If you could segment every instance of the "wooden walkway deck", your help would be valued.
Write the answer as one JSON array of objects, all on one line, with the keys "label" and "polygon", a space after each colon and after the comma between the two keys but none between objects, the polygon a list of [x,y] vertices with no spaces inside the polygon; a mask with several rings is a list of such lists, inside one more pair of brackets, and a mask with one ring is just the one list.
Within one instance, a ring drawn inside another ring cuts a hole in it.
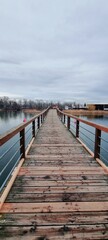
[{"label": "wooden walkway deck", "polygon": [[89,154],[82,146],[63,125],[60,121],[55,110],[50,110],[45,121],[40,129],[34,142],[27,156],[23,165],[20,170],[16,180],[2,208],[0,215],[0,239],[8,239],[17,240],[21,239],[26,240],[60,240],[67,239],[65,240],[74,239],[83,240],[98,239],[108,239],[108,175]]}]

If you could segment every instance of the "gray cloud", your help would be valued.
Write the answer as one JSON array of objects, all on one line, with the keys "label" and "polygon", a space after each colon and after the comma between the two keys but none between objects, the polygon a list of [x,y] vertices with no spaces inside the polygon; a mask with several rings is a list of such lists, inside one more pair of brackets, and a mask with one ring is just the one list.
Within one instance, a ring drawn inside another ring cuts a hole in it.
[{"label": "gray cloud", "polygon": [[108,50],[107,46],[108,40],[108,30],[107,26],[108,18],[108,0],[75,0],[53,0],[55,1],[47,0],[21,0],[17,1],[11,0],[0,0],[0,95],[17,96],[35,99],[33,98],[47,99],[74,100],[84,102],[108,102],[108,97],[107,90],[108,85],[107,81],[108,73]]}]

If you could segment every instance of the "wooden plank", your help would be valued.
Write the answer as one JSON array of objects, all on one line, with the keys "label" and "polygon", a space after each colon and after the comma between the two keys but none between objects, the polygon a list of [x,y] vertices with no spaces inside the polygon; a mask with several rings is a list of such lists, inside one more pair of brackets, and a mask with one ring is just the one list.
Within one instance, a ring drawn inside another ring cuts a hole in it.
[{"label": "wooden plank", "polygon": [[[13,235],[15,240],[15,236],[19,236],[21,240],[21,236],[24,239],[33,239],[37,240],[50,239],[60,239],[58,240],[67,239],[86,239],[99,239],[103,240],[104,239],[108,239],[106,236],[108,237],[108,231],[107,226],[106,226],[103,224],[97,224],[92,226],[88,225],[72,225],[74,226],[66,225],[66,223],[63,227],[63,225],[59,226],[45,226],[41,227],[36,225],[36,223],[34,223],[34,225],[22,227],[17,226],[12,228],[12,231],[10,231],[10,227],[5,227],[5,236],[9,237],[7,236],[13,237]],[[2,231],[0,232],[1,236],[2,236]],[[26,238],[24,238],[25,235]],[[94,235],[94,238],[93,237]],[[28,237],[30,238],[27,238]],[[99,238],[100,237],[102,238]]]},{"label": "wooden plank", "polygon": [[[86,192],[90,192],[95,193],[93,192],[102,193],[108,192],[108,186],[87,186],[83,185],[67,186],[51,186],[50,185],[46,187],[41,185],[37,187],[36,186],[30,187],[25,187],[19,186],[19,190],[21,189],[25,192],[32,193],[30,194],[35,193],[56,193],[56,192],[60,193],[64,192],[71,193],[76,193],[74,192],[78,193],[82,192],[82,193]],[[18,192],[18,188],[17,186],[17,190]]]},{"label": "wooden plank", "polygon": [[[5,240],[9,238],[7,237],[10,236],[12,240],[13,239],[18,240],[22,238],[24,239],[22,240],[45,240],[43,239],[50,240],[59,240],[80,239],[80,240],[84,239],[88,240],[95,239],[97,240],[102,239],[100,240],[108,239],[108,231],[107,227],[103,224],[97,224],[92,226],[88,225],[81,225],[77,226],[75,225],[71,226],[64,224],[66,225],[48,227],[45,226],[41,227],[36,225],[36,223],[34,223],[34,225],[22,227],[16,226],[18,227],[13,227],[11,231],[9,226],[5,227],[5,236]],[[2,238],[2,232],[4,232],[4,231],[1,230],[0,235]]]},{"label": "wooden plank", "polygon": [[52,147],[48,148],[44,147],[40,148],[36,148],[32,146],[29,152],[30,155],[49,155],[47,154],[51,155],[49,154],[53,155],[57,155],[55,154],[60,155],[58,154],[68,155],[77,154],[75,153],[79,154],[83,154],[81,153],[85,154],[86,152],[86,150],[84,148],[80,147],[72,147],[74,148],[70,147],[72,148],[66,147],[67,148],[54,147],[56,148]]},{"label": "wooden plank", "polygon": [[85,171],[87,170],[80,171],[82,170],[77,170],[73,171],[69,170],[71,171],[67,170],[69,171],[65,170],[60,170],[56,171],[52,170],[53,171],[47,170],[46,171],[44,170],[45,171],[39,170],[41,171],[35,170],[33,170],[21,169],[19,173],[18,174],[19,176],[27,174],[25,175],[29,176],[44,175],[52,174],[57,175],[64,175],[66,174],[71,175],[75,174],[74,175],[82,174],[80,175],[87,175],[92,174],[96,175],[95,174],[99,175],[102,174],[103,176],[103,172],[97,171],[96,172],[91,170]]},{"label": "wooden plank", "polygon": [[104,181],[100,180],[102,181],[96,180],[88,180],[82,181],[84,180],[76,181],[78,180],[74,181],[76,180],[72,181],[66,181],[68,180],[62,181],[64,180],[58,181],[60,180],[52,181],[54,180],[50,181],[44,180],[45,181],[39,180],[37,181],[29,179],[28,180],[27,179],[21,180],[21,182],[17,180],[15,183],[13,188],[11,189],[15,189],[15,185],[17,187],[19,186],[20,188],[20,182],[23,187],[25,186],[29,187],[31,186],[35,187],[44,186],[48,187],[48,186],[52,187],[50,186],[57,186],[55,187],[60,186],[58,187],[63,186],[76,186],[80,185],[81,187],[81,185],[86,186],[108,186],[108,183],[103,180]]},{"label": "wooden plank", "polygon": [[54,148],[59,147],[64,147],[62,148],[67,147],[81,147],[81,144],[80,144],[76,142],[77,143],[71,144],[73,143],[63,144],[58,143],[60,144],[44,144],[40,143],[36,144],[37,143],[32,144],[32,147],[36,147],[40,148],[45,147],[52,148],[52,147]]},{"label": "wooden plank", "polygon": [[39,213],[44,212],[42,213],[53,212],[71,212],[92,211],[108,211],[108,203],[107,201],[105,202],[64,202],[60,203],[56,202],[46,203],[4,203],[4,204],[1,210],[1,213],[34,213]]},{"label": "wooden plank", "polygon": [[36,158],[38,159],[32,158],[31,159],[30,158],[26,159],[26,160],[24,164],[24,166],[28,164],[32,165],[33,164],[38,164],[40,163],[45,164],[43,163],[48,164],[63,164],[65,165],[70,164],[71,166],[75,165],[76,166],[79,164],[83,166],[83,163],[85,167],[89,165],[91,166],[92,165],[95,167],[99,167],[99,166],[96,162],[91,159],[89,159],[85,158],[84,161],[81,157],[80,159],[76,158],[72,159],[67,159],[66,161],[66,158],[57,158],[59,159],[55,158],[57,159],[49,158],[44,159],[42,158],[43,159],[39,158],[41,159]]},{"label": "wooden plank", "polygon": [[7,203],[14,203],[12,202],[21,203],[27,203],[31,202],[34,203],[51,202],[80,202],[78,201],[83,202],[87,201],[90,202],[95,202],[99,201],[101,202],[105,201],[103,200],[108,201],[108,192],[86,192],[86,189],[85,192],[71,192],[71,193],[67,191],[60,193],[62,192],[56,192],[54,193],[49,191],[49,193],[44,192],[39,193],[33,192],[21,192],[13,193],[9,194],[8,198],[6,200]]},{"label": "wooden plank", "polygon": [[[59,167],[60,166],[67,167],[65,166],[69,167],[70,166],[71,168],[72,164],[74,168],[76,165],[77,163],[77,165],[80,169],[80,167],[85,167],[85,165],[83,162],[82,164],[78,162],[77,161],[76,164],[74,162],[73,163],[67,162],[66,163],[62,162],[62,160],[57,161],[59,162],[55,161],[50,162],[48,161],[43,162],[45,161],[41,162],[43,161],[38,162],[34,161],[36,162],[28,162],[27,164],[27,161],[24,165],[24,167],[34,167],[39,166],[37,167],[42,166],[44,167],[45,165],[46,167],[55,166]],[[96,167],[97,165],[93,163],[89,164],[91,163],[86,163],[87,168],[88,167],[91,166],[92,167]]]},{"label": "wooden plank", "polygon": [[[33,159],[31,158],[35,159],[39,159],[37,160],[41,159],[45,159],[43,160],[50,159],[48,160],[53,159],[55,160],[58,159],[56,160],[61,159],[66,159],[67,157],[66,155],[58,155],[60,154],[53,155],[55,154],[52,155],[48,154],[50,155],[43,154],[45,155],[37,155],[39,154],[36,155],[32,154],[34,155],[30,155],[30,152],[26,157],[26,159]],[[80,159],[78,160],[82,159],[82,160],[87,158],[88,159],[92,159],[90,160],[94,159],[89,155],[85,154],[80,154],[74,153],[76,154],[68,155],[68,159],[68,160],[71,159],[69,160],[74,159]]]},{"label": "wooden plank", "polygon": [[94,212],[90,211],[92,212],[80,212],[80,215],[79,212],[65,213],[43,213],[36,213],[38,214],[32,213],[28,213],[22,214],[24,213],[19,213],[15,214],[11,213],[4,214],[4,215],[3,219],[1,216],[0,221],[0,226],[4,226],[8,225],[13,226],[11,225],[19,226],[32,225],[33,221],[34,222],[38,223],[36,224],[41,226],[62,225],[68,224],[70,225],[89,224],[93,225],[94,224],[99,224],[104,223],[108,224],[108,212]]},{"label": "wooden plank", "polygon": [[53,174],[49,175],[51,174],[46,175],[46,174],[41,175],[37,174],[36,176],[26,176],[28,175],[17,176],[17,178],[15,182],[18,181],[22,181],[20,182],[28,180],[29,181],[31,180],[35,182],[36,181],[42,180],[46,181],[45,180],[55,181],[59,180],[62,181],[66,180],[64,181],[73,181],[71,182],[75,181],[75,182],[80,180],[86,182],[88,180],[105,181],[108,185],[108,175],[103,173],[104,174],[98,174],[92,175],[92,173],[90,174],[82,174],[78,173],[80,174],[75,175],[77,174],[67,175],[69,174],[65,175],[60,174],[56,175]]},{"label": "wooden plank", "polygon": [[[48,167],[44,166],[45,167],[40,166],[42,167],[35,166],[37,167],[32,166],[34,167],[28,166],[30,167],[23,167],[22,166],[21,171],[29,170],[27,171],[32,170],[36,171],[34,170],[41,171],[57,171],[61,170],[66,171],[68,172],[69,170],[74,171],[79,171],[79,167],[77,166],[72,167],[74,166],[69,167],[71,166],[67,167],[69,166],[64,167],[66,166],[62,167],[64,166],[60,166],[56,167],[56,166],[51,167],[53,166]],[[89,171],[91,170],[93,172],[101,172],[99,173],[103,172],[102,173],[104,172],[101,167],[90,167],[92,166],[88,167],[86,166],[84,167],[80,167],[80,171]]]}]

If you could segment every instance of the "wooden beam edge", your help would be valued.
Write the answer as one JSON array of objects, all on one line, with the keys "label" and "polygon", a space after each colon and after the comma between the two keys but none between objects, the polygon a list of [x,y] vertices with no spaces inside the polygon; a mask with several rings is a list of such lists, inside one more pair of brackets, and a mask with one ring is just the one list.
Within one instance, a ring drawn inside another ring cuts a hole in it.
[{"label": "wooden beam edge", "polygon": [[7,185],[0,198],[0,211],[8,195],[15,180],[22,165],[25,159],[23,158],[22,158],[19,163],[18,165],[14,170],[12,174],[12,176],[9,181]]}]

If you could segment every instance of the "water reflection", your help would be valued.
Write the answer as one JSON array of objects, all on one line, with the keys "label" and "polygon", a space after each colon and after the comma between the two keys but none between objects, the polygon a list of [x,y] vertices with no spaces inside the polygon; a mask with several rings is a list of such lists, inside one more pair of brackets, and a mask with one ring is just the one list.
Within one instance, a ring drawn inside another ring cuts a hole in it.
[{"label": "water reflection", "polygon": [[33,115],[29,113],[25,113],[22,111],[0,111],[0,134],[2,134],[11,129],[17,126],[22,123],[23,123],[23,119],[26,118],[28,121],[32,116],[33,118]]},{"label": "water reflection", "polygon": [[82,118],[85,120],[91,121],[98,124],[102,125],[106,126],[104,125],[108,126],[108,115],[83,115],[85,116],[80,115],[77,117]]}]

